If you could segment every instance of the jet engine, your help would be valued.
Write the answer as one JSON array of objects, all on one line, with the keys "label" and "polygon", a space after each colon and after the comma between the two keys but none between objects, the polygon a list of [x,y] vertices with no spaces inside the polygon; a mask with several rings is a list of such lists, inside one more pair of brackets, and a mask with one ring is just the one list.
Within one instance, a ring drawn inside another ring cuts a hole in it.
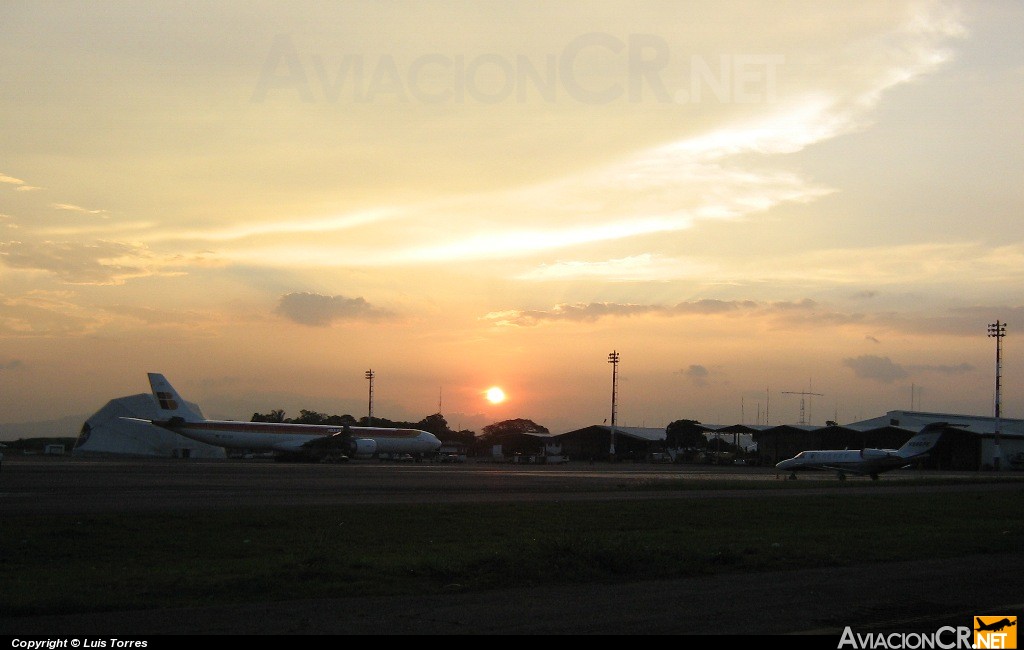
[{"label": "jet engine", "polygon": [[372,439],[353,438],[349,443],[349,454],[351,458],[363,459],[370,458],[376,453],[377,447],[376,441]]}]

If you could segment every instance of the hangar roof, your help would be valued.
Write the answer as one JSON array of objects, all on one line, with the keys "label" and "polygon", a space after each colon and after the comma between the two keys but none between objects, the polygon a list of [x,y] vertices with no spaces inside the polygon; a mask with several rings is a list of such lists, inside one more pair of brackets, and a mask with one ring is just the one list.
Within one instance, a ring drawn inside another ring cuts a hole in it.
[{"label": "hangar roof", "polygon": [[[942,413],[897,410],[889,411],[886,415],[845,425],[789,424],[768,425],[732,424],[696,424],[705,430],[706,436],[739,434],[741,446],[747,448],[754,446],[753,438],[764,432],[780,433],[786,431],[818,432],[831,429],[863,432],[887,429],[898,429],[914,433],[930,423],[941,422],[966,425],[964,430],[981,435],[991,435],[995,430],[995,418],[989,417]],[[665,428],[615,426],[616,434],[650,442],[664,441],[666,436]],[[1024,436],[1024,420],[1018,419],[1000,418],[1000,433],[1009,437]],[[547,438],[558,438],[566,435],[595,430],[610,433],[612,427],[603,423],[559,434],[527,434]]]},{"label": "hangar roof", "polygon": [[702,427],[710,431],[722,433],[752,433],[766,430],[774,427],[776,425],[759,425],[737,424],[726,425],[718,424],[699,424],[698,426]]},{"label": "hangar roof", "polygon": [[547,433],[531,431],[526,431],[522,432],[517,432],[510,434],[505,435],[523,435],[532,437],[543,438],[551,438],[555,436],[549,432]]},{"label": "hangar roof", "polygon": [[[664,440],[666,435],[665,428],[628,427],[620,426],[615,426],[616,435],[624,435],[642,440],[651,441],[650,442]],[[609,425],[596,425],[597,428],[607,430],[610,434],[612,427]]]},{"label": "hangar roof", "polygon": [[[662,428],[634,427],[625,427],[615,426],[616,435],[622,435],[649,442],[655,442],[664,441],[666,437],[666,430]],[[708,428],[706,436],[712,436],[716,434],[731,435],[735,433],[739,436],[738,444],[745,449],[752,447],[754,443],[750,436],[746,431],[744,425],[720,425],[716,428],[712,425],[699,425]],[[593,425],[593,426],[567,433],[573,433],[590,429],[600,430],[611,433],[611,425]],[[750,427],[751,431],[756,430]]]},{"label": "hangar roof", "polygon": [[[942,422],[966,425],[966,430],[973,433],[993,433],[995,429],[995,417],[942,413],[895,410],[886,413],[886,415],[846,425],[845,427],[861,431],[891,426],[917,431],[929,423]],[[1000,432],[1013,434],[1024,435],[1024,420],[1004,418],[1000,418],[999,424]]]}]

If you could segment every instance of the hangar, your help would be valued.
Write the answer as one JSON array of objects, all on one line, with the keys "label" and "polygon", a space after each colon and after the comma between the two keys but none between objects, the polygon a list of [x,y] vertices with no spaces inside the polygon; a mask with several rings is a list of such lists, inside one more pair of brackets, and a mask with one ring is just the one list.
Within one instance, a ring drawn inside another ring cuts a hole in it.
[{"label": "hangar", "polygon": [[956,469],[1013,469],[1024,470],[1024,420],[978,416],[930,412],[895,410],[876,418],[848,425],[852,428],[870,429],[881,426],[889,426],[905,428],[916,431],[931,422],[945,422],[957,426],[944,436],[932,458],[939,463],[946,462],[941,468]]},{"label": "hangar", "polygon": [[[758,464],[770,466],[808,449],[898,449],[926,425],[937,422],[948,422],[951,426],[922,466],[935,469],[958,470],[1024,469],[1024,420],[1002,418],[997,425],[996,418],[944,413],[895,410],[878,417],[844,425],[829,422],[827,426],[801,424],[767,425],[718,425],[693,422],[693,426],[702,431],[710,443],[719,439],[755,454]],[[550,437],[562,444],[563,453],[574,460],[606,460],[609,456],[612,427],[605,425],[593,425]],[[615,427],[616,457],[621,460],[643,460],[658,452],[666,451],[666,430],[662,428],[632,427]]]},{"label": "hangar", "polygon": [[758,464],[771,465],[809,449],[861,449],[865,448],[898,449],[926,425],[943,421],[951,425],[922,466],[927,468],[954,470],[1024,469],[1024,420],[1004,419],[999,420],[999,439],[996,443],[996,418],[944,413],[895,410],[878,417],[844,425],[830,422],[827,426],[795,425],[761,426],[753,436],[757,444]]},{"label": "hangar", "polygon": [[[616,457],[620,460],[644,460],[657,453],[666,452],[666,428],[631,427],[615,426],[615,443]],[[607,425],[593,425],[553,436],[560,443],[564,454],[573,459],[588,460],[608,458],[611,442],[612,427]],[[755,446],[751,433],[757,429],[744,425],[696,425],[702,430],[709,443],[718,438],[742,449],[751,449]]]},{"label": "hangar", "polygon": [[802,451],[821,449],[861,449],[866,448],[897,449],[908,441],[918,430],[889,425],[857,428],[853,425],[842,425],[830,424],[824,427],[813,425],[782,425],[766,427],[754,434],[754,439],[757,443],[757,456],[760,465],[774,465],[782,460],[791,458]]},{"label": "hangar", "polygon": [[476,451],[478,455],[489,455],[494,461],[527,462],[555,462],[560,461],[563,453],[562,447],[556,437],[549,433],[532,432],[515,432],[493,437],[489,437],[483,445],[478,444]]},{"label": "hangar", "polygon": [[[72,452],[72,456],[123,456],[179,458],[226,458],[225,449],[185,438],[165,429],[146,423],[122,419],[126,418],[153,419],[158,417],[155,401],[151,394],[142,393],[130,396],[115,398],[86,420],[82,427]],[[200,407],[190,404],[198,412]]]},{"label": "hangar", "polygon": [[[571,431],[555,436],[562,446],[563,453],[573,460],[608,459],[611,442],[612,427],[605,425],[593,425],[584,428]],[[664,450],[665,428],[627,427],[615,426],[615,448],[617,459],[645,459],[650,452]]]}]

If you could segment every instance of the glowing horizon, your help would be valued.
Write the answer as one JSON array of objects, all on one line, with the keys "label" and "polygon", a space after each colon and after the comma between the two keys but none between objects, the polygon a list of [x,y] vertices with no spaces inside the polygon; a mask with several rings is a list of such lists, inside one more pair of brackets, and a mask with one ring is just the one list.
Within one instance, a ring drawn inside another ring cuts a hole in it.
[{"label": "glowing horizon", "polygon": [[[379,371],[375,409],[388,419],[415,421],[441,410],[452,427],[478,429],[498,419],[526,417],[558,433],[609,418],[608,351],[622,352],[619,423],[660,427],[682,418],[714,423],[754,422],[772,401],[772,422],[797,421],[798,404],[782,396],[813,385],[823,396],[815,418],[855,421],[909,406],[913,390],[926,410],[984,415],[992,413],[994,351],[985,326],[1008,321],[1003,367],[1003,416],[1024,418],[1024,360],[1014,353],[1015,324],[1024,323],[1023,141],[1024,57],[1019,44],[1024,8],[1009,0],[981,4],[940,0],[715,4],[597,1],[585,13],[538,6],[292,4],[249,14],[214,4],[187,13],[171,2],[111,8],[14,2],[6,8],[0,50],[12,64],[2,73],[3,157],[0,166],[0,384],[6,397],[1,425],[91,414],[115,397],[146,391],[145,372],[163,372],[211,417],[237,419],[276,408],[361,414],[366,366]],[[511,399],[488,402],[481,391],[498,377]]]}]

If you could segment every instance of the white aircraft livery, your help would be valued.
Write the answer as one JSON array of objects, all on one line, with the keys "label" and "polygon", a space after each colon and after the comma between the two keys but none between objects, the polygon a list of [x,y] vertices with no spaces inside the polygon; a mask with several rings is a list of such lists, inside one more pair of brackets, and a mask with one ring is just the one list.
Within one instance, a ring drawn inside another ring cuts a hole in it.
[{"label": "white aircraft livery", "polygon": [[865,448],[861,450],[811,450],[801,452],[792,458],[777,463],[776,467],[781,470],[789,470],[791,480],[796,478],[795,471],[808,469],[831,470],[836,471],[840,479],[845,479],[847,473],[869,476],[876,481],[880,473],[905,467],[927,455],[937,443],[945,428],[955,426],[942,422],[928,424],[917,434],[898,450]]},{"label": "white aircraft livery", "polygon": [[147,421],[194,440],[229,449],[241,449],[256,452],[272,452],[279,457],[314,460],[346,460],[350,458],[370,458],[378,454],[409,454],[416,458],[437,452],[442,443],[432,434],[423,430],[277,423],[207,420],[186,403],[162,374],[148,373],[151,389],[156,400],[160,419]]}]

